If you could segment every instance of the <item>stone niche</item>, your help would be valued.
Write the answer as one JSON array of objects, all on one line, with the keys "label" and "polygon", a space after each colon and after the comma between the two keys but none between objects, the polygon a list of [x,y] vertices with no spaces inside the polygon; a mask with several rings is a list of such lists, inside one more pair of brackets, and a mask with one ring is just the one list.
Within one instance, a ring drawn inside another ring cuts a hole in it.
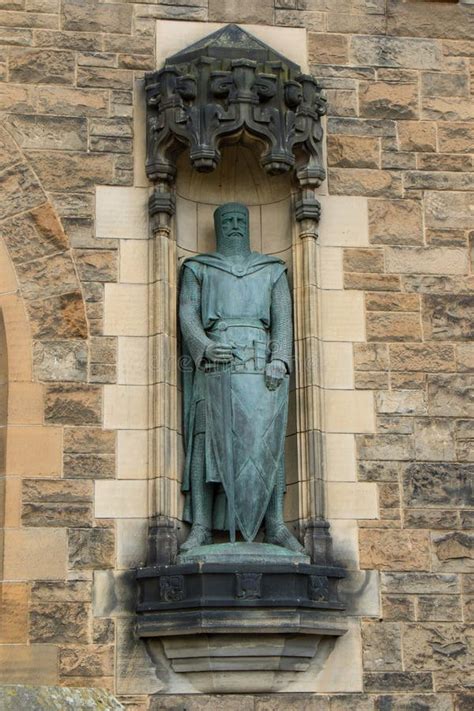
[{"label": "stone niche", "polygon": [[297,562],[291,557],[270,561],[180,562],[178,551],[181,502],[178,495],[181,434],[179,419],[180,389],[178,373],[154,372],[153,382],[169,382],[167,407],[160,409],[150,427],[155,433],[155,498],[149,535],[149,566],[138,570],[137,632],[168,693],[253,691],[314,690],[313,678],[321,672],[338,639],[349,627],[336,588],[345,571],[332,562],[331,539],[325,516],[325,493],[321,457],[319,366],[316,241],[320,207],[315,192],[323,180],[321,119],[326,107],[317,82],[289,60],[238,26],[228,25],[167,59],[163,68],[146,76],[147,118],[147,173],[154,186],[149,203],[154,272],[151,302],[158,304],[152,319],[157,325],[152,360],[155,368],[179,361],[176,308],[177,276],[181,260],[193,253],[214,251],[213,212],[222,202],[239,201],[249,205],[252,249],[283,258],[287,262],[294,303],[295,372],[290,389],[290,406],[286,453],[287,492],[285,506],[286,522],[305,543],[307,556]]}]

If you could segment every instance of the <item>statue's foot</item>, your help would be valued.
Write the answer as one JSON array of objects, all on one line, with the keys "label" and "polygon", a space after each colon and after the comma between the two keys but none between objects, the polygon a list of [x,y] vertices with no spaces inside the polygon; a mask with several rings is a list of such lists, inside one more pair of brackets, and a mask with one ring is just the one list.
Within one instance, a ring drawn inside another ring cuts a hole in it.
[{"label": "statue's foot", "polygon": [[212,537],[210,529],[200,524],[194,524],[188,537],[181,547],[181,551],[190,551],[190,550],[203,545],[207,545],[212,543]]},{"label": "statue's foot", "polygon": [[267,529],[265,538],[265,542],[271,544],[278,545],[298,553],[306,553],[304,548],[297,539],[288,529],[285,524],[281,524],[275,528]]}]

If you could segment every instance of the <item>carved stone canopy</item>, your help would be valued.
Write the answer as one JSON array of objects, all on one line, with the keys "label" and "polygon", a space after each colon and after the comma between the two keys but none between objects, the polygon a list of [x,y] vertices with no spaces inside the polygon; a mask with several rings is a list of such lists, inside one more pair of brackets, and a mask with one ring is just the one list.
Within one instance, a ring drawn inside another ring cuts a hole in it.
[{"label": "carved stone canopy", "polygon": [[150,181],[171,183],[174,179],[176,158],[187,147],[193,168],[206,173],[215,169],[221,157],[221,144],[245,134],[257,142],[261,150],[260,162],[264,170],[273,175],[294,170],[302,187],[317,187],[325,177],[321,156],[322,129],[320,119],[326,109],[320,88],[313,77],[303,74],[298,66],[238,26],[232,23],[169,58],[161,70],[146,75],[145,84],[147,99],[147,171]]}]

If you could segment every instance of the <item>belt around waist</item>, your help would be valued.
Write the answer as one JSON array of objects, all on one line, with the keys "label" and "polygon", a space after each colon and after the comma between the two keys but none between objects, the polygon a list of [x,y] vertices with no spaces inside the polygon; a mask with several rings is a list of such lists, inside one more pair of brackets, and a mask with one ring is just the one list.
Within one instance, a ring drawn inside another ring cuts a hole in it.
[{"label": "belt around waist", "polygon": [[267,329],[260,319],[232,318],[227,318],[225,319],[221,319],[216,321],[206,330],[210,332],[220,331],[224,331],[231,327],[253,328],[266,331]]}]

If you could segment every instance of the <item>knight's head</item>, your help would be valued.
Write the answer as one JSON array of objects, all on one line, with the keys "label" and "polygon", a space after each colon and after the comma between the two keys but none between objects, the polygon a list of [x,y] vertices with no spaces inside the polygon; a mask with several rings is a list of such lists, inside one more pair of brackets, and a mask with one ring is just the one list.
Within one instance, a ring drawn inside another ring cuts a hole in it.
[{"label": "knight's head", "polygon": [[214,213],[214,221],[217,246],[217,250],[220,252],[236,254],[248,252],[250,248],[249,237],[249,212],[245,205],[238,203],[225,203],[216,209]]}]

